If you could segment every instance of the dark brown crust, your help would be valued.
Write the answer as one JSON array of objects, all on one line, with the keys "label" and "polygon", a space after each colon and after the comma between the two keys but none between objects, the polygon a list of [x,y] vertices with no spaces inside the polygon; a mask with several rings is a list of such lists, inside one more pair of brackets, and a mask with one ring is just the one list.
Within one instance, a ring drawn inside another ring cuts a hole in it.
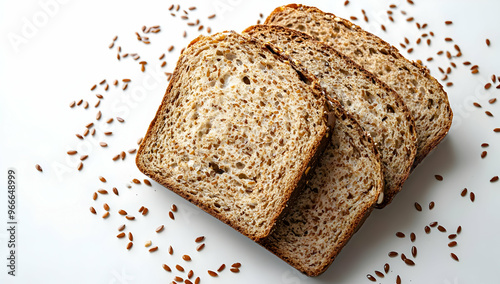
[{"label": "dark brown crust", "polygon": [[428,69],[413,61],[411,61],[402,56],[397,48],[391,45],[375,35],[364,30],[358,26],[347,20],[339,17],[331,13],[324,12],[315,7],[298,4],[289,4],[284,6],[278,7],[269,15],[264,24],[270,24],[272,18],[278,14],[286,8],[307,10],[311,10],[328,15],[329,15],[340,20],[336,23],[340,23],[345,26],[367,36],[368,38],[372,38],[381,45],[386,47],[391,55],[407,62],[417,68],[417,69],[423,76],[427,78],[441,91],[443,102],[447,104],[446,111],[447,109],[449,119],[443,129],[431,140],[426,142],[426,146],[419,151],[416,155],[412,170],[438,145],[447,134],[451,126],[453,117],[453,113],[450,106],[447,95],[442,86],[435,78],[430,75]]},{"label": "dark brown crust", "polygon": [[[324,266],[311,268],[312,267],[303,267],[298,259],[290,259],[280,253],[278,249],[274,246],[272,241],[268,237],[260,241],[259,244],[307,276],[314,277],[323,273],[331,265],[338,254],[351,238],[354,233],[357,232],[363,223],[368,217],[372,211],[376,202],[375,198],[368,207],[364,208],[361,214],[357,215],[356,219],[352,220],[352,225],[344,236],[344,238],[339,240],[338,244],[333,251],[322,252],[327,259]],[[353,129],[358,133],[361,141],[363,141],[366,148],[370,150],[374,156],[374,161],[379,162],[379,174],[380,178],[377,182],[377,187],[376,191],[380,194],[383,188],[383,175],[380,163],[379,153],[373,142],[372,138],[365,132],[363,130],[352,116],[346,112],[338,102],[334,99],[328,98],[332,102],[335,115],[337,120],[348,121],[348,125],[353,125]]]},{"label": "dark brown crust", "polygon": [[272,25],[257,25],[246,28],[243,32],[252,36],[256,32],[257,33],[261,30],[279,30],[284,31],[302,39],[312,42],[327,53],[332,54],[347,62],[348,65],[352,66],[365,76],[381,87],[388,95],[393,97],[400,112],[404,114],[405,119],[410,126],[407,130],[413,138],[413,142],[407,141],[410,148],[410,157],[407,164],[404,169],[404,173],[399,181],[393,181],[395,187],[384,189],[384,198],[381,204],[376,205],[377,208],[382,208],[391,203],[394,197],[401,189],[404,183],[408,177],[412,169],[413,161],[416,155],[416,136],[415,125],[411,113],[398,93],[397,93],[385,83],[381,81],[374,75],[355,62],[349,57],[343,54],[328,44],[318,41],[309,35],[299,31],[280,26]]},{"label": "dark brown crust", "polygon": [[[162,116],[162,112],[169,103],[171,96],[171,91],[176,82],[179,78],[178,74],[180,71],[182,60],[188,53],[186,50],[179,59],[171,80],[168,86],[162,102],[159,107],[155,116],[149,126],[143,141],[140,146],[136,156],[136,163],[139,170],[145,174],[169,189],[202,209],[211,215],[232,227],[241,233],[253,240],[257,241],[267,236],[271,231],[272,227],[270,227],[261,235],[253,235],[245,234],[245,229],[194,198],[175,186],[170,180],[163,178],[159,172],[155,172],[144,163],[141,159],[144,155],[145,145],[149,140],[154,139],[157,119]],[[253,44],[261,48],[267,53],[271,53],[276,59],[289,64],[297,73],[310,81],[311,89],[317,97],[323,98],[327,107],[326,99],[315,78],[311,76],[296,66],[285,57],[275,52],[271,52],[267,46],[262,45],[262,43],[253,39],[247,38],[232,31],[220,33],[236,35],[248,44]],[[321,135],[321,139],[314,147],[314,154],[308,155],[305,160],[309,161],[300,168],[301,176],[296,177],[290,184],[292,186],[286,192],[288,200],[292,196],[292,192],[301,190],[296,187],[303,184],[302,180],[306,178],[305,173],[308,167],[314,168],[318,156],[321,155],[321,147],[324,147],[329,138],[328,134],[333,125],[327,125],[328,129]],[[190,47],[209,38],[214,38],[217,34],[209,37],[201,36],[192,41],[189,45]],[[288,204],[284,203],[272,220],[277,221]],[[325,115],[325,122],[329,123],[326,112]]]}]

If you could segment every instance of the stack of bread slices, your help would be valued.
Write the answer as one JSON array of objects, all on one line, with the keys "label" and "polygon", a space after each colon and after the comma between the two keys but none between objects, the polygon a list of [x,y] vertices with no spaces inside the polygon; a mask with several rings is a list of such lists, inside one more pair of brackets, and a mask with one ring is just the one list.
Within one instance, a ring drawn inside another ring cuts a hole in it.
[{"label": "stack of bread slices", "polygon": [[249,27],[242,33],[224,32],[209,36],[201,36],[191,42],[180,57],[165,95],[140,147],[135,161],[142,172],[258,243],[306,275],[315,276],[323,273],[374,208],[382,208],[391,202],[415,167],[446,135],[451,125],[452,113],[447,96],[442,87],[425,68],[404,58],[396,48],[348,21],[313,7],[294,4],[276,8],[262,25]]}]

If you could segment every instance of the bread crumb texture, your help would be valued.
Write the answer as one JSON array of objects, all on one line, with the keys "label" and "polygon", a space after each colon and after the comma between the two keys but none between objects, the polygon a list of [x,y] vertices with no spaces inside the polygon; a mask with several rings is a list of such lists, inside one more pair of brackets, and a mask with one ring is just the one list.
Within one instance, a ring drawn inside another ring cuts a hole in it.
[{"label": "bread crumb texture", "polygon": [[325,99],[321,92],[311,88],[311,83],[287,63],[255,41],[232,32],[226,32],[207,37],[201,37],[192,42],[180,57],[170,85],[156,116],[150,127],[137,157],[138,168],[156,180],[253,239],[265,237],[273,226],[303,174],[307,165],[327,132]]}]

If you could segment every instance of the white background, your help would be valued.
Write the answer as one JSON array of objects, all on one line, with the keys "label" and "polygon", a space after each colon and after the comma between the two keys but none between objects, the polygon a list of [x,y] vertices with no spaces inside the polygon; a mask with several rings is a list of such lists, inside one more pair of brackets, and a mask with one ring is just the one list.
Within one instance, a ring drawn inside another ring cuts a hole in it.
[{"label": "white background", "polygon": [[[189,15],[215,32],[230,29],[240,31],[258,21],[260,12],[266,17],[274,7],[287,3],[283,1],[245,1],[237,0],[191,1],[182,4],[176,18],[169,15],[170,1],[1,1],[0,9],[0,220],[6,225],[0,225],[0,283],[169,283],[176,274],[184,278],[186,273],[164,271],[161,266],[164,262],[172,267],[178,262],[201,278],[203,283],[372,283],[365,277],[389,263],[392,270],[378,283],[394,283],[398,274],[405,283],[498,283],[500,220],[500,182],[490,183],[490,178],[500,174],[500,133],[494,133],[493,128],[500,127],[500,102],[489,104],[487,100],[499,96],[500,90],[492,88],[486,92],[483,87],[493,73],[500,76],[500,31],[498,25],[500,1],[432,1],[414,0],[415,6],[403,1],[353,1],[346,7],[342,1],[308,1],[304,2],[344,17],[357,16],[359,24],[397,47],[407,37],[415,51],[410,54],[400,50],[411,59],[423,59],[438,80],[442,77],[437,68],[449,67],[449,59],[435,54],[439,50],[455,52],[452,45],[459,44],[464,56],[452,60],[458,65],[448,77],[455,85],[446,88],[455,116],[452,130],[435,151],[414,171],[393,203],[384,210],[376,210],[324,274],[316,278],[307,278],[265,250],[156,183],[151,187],[131,184],[130,180],[146,178],[135,168],[134,155],[128,155],[124,161],[112,161],[112,156],[137,146],[136,141],[143,136],[161,100],[167,85],[163,72],[171,72],[182,47],[199,34],[196,27],[189,27],[179,17],[190,5],[198,8]],[[7,168],[17,170],[17,264],[15,277],[7,276]],[[104,79],[110,82],[123,78],[133,79],[126,91],[112,86],[107,93],[100,87],[94,92],[89,88]],[[415,267],[406,266],[399,258],[388,258],[388,252],[394,250],[409,256],[412,244],[418,248]],[[150,35],[151,45],[137,42],[135,34],[144,26],[161,25],[161,33]],[[140,64],[130,58],[116,60],[117,46],[122,46],[122,52],[138,52],[148,63],[145,74],[140,71]],[[207,269],[216,270],[223,262],[228,266],[235,262],[242,262],[241,273],[235,274],[226,269],[216,279],[208,276]],[[128,240],[116,238],[118,226],[124,223],[134,235],[134,246],[129,252],[125,248]],[[90,121],[96,124],[97,134],[82,141],[75,137]],[[99,196],[96,202],[91,194],[101,187],[110,190],[117,186],[121,195]],[[460,224],[463,229],[456,248],[449,248],[447,235],[454,232]],[[435,229],[427,236],[422,228],[436,220],[449,231],[442,234]],[[414,43],[421,33],[434,31],[431,46]],[[194,239],[202,234],[206,237],[204,250],[196,253]],[[418,235],[415,243],[394,236],[399,231]],[[89,101],[90,108],[69,108],[69,102],[81,100]],[[465,186],[477,196],[474,203],[459,194]],[[466,60],[478,65],[480,73],[474,76],[462,62]],[[138,218],[128,222],[116,212],[122,208]],[[386,12],[392,2],[398,6],[394,11],[395,24],[389,21]],[[89,154],[82,171],[76,171],[80,154]],[[101,219],[103,202],[110,204],[111,217]],[[167,218],[171,204],[179,206],[175,221]],[[149,239],[160,249],[150,254],[143,244]],[[481,143],[490,143],[487,157],[481,160]],[[158,57],[166,52],[167,67],[160,69]],[[115,121],[108,125],[105,119],[118,116],[125,118],[124,124]],[[141,216],[137,211],[141,205],[150,209],[148,216]],[[94,108],[98,92],[104,96],[99,109]],[[194,259],[189,264],[181,260],[182,254],[189,254]],[[429,24],[425,30],[417,30],[415,22]],[[104,114],[101,122],[94,121],[98,109]],[[65,152],[72,149],[79,150],[78,156],[68,156]],[[369,23],[362,21],[361,8],[367,12]],[[413,206],[418,201],[425,209],[418,213]],[[161,234],[154,233],[161,223],[167,227]],[[118,38],[113,49],[107,48],[116,34]],[[450,258],[451,251],[461,259],[458,263]],[[93,216],[88,210],[93,205],[99,213]],[[36,164],[42,165],[43,174],[34,169]],[[169,244],[174,248],[174,255],[167,254]],[[113,131],[113,136],[102,136],[105,130]],[[110,146],[102,148],[98,143],[105,140]],[[491,38],[492,46],[486,47],[485,38]],[[443,182],[433,178],[437,174],[444,176]],[[427,208],[432,200],[436,205],[432,211]],[[170,54],[166,50],[171,44],[176,47]],[[485,110],[491,111],[495,117],[485,116]],[[380,24],[387,26],[387,33],[380,30]],[[105,176],[107,183],[100,182],[98,176]],[[453,25],[445,25],[444,20],[453,20]],[[454,42],[444,42],[445,37],[452,37]],[[481,103],[482,108],[473,107],[473,102]],[[216,13],[215,19],[209,20],[207,16]],[[405,21],[410,16],[415,18],[414,22]],[[181,37],[185,29],[188,37]]]}]

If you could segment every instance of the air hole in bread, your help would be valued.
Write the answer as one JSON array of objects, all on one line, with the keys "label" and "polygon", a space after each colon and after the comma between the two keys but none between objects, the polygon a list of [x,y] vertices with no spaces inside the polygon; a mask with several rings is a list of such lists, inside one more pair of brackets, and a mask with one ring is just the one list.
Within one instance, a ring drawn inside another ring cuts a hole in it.
[{"label": "air hole in bread", "polygon": [[221,56],[223,55],[223,52],[221,50],[217,50],[216,53],[216,55]]},{"label": "air hole in bread", "polygon": [[394,113],[395,112],[392,106],[390,105],[388,105],[386,106],[387,112],[392,113]]},{"label": "air hole in bread", "polygon": [[224,55],[226,59],[231,61],[236,58],[236,55],[232,53],[228,53],[224,54]]},{"label": "air hole in bread", "polygon": [[360,57],[363,56],[363,52],[359,49],[356,49],[354,52],[355,55]]},{"label": "air hole in bread", "polygon": [[225,172],[221,169],[219,167],[216,163],[212,162],[211,163],[210,161],[209,166],[216,174],[221,174]]},{"label": "air hole in bread", "polygon": [[240,162],[237,162],[236,165],[237,170],[238,169],[242,169],[245,168],[245,164]]},{"label": "air hole in bread", "polygon": [[297,27],[297,29],[303,32],[305,31],[305,26],[301,24],[300,23]]}]

